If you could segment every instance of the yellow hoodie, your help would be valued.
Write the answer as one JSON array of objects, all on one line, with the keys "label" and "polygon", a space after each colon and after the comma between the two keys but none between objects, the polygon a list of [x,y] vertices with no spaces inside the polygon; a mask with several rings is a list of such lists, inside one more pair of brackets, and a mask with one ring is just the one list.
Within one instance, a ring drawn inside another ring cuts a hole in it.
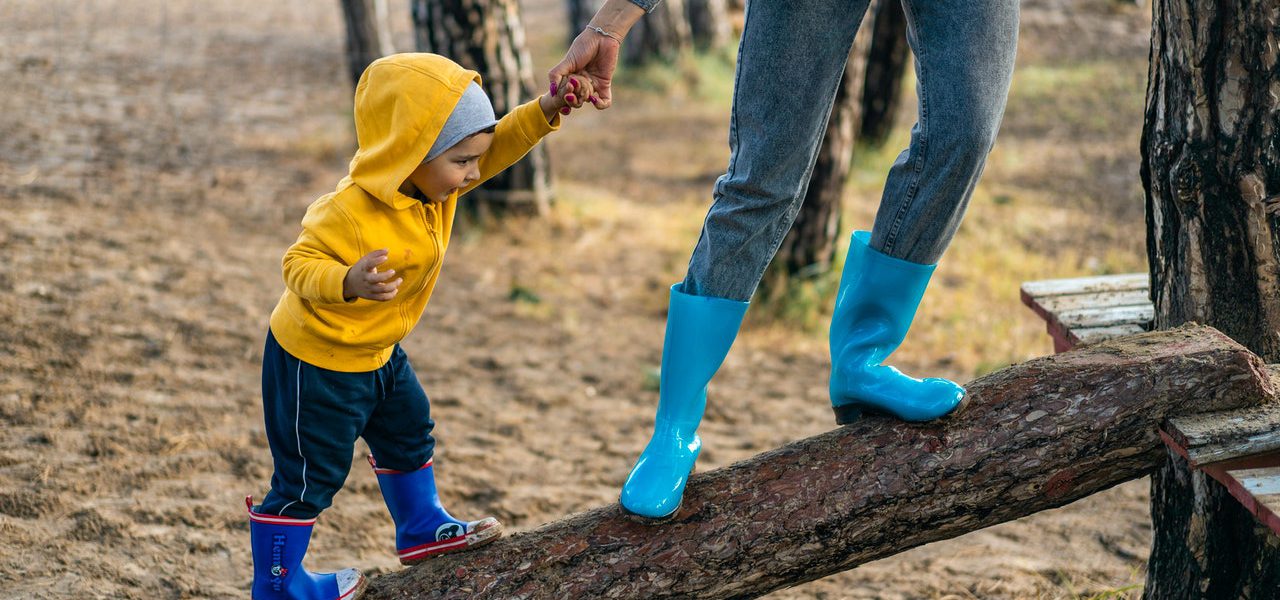
[{"label": "yellow hoodie", "polygon": [[[395,345],[416,325],[434,289],[449,241],[458,197],[519,160],[548,133],[558,128],[559,116],[550,125],[536,100],[518,107],[498,122],[491,147],[479,161],[480,179],[443,202],[423,202],[398,190],[423,160],[466,87],[481,76],[441,56],[419,53],[393,55],[374,62],[363,74],[356,88],[354,112],[359,149],[350,163],[349,173],[334,190],[311,204],[302,220],[303,232],[282,258],[286,290],[271,315],[270,328],[280,345],[293,356],[316,366],[335,371],[360,372],[376,370],[388,361]],[[369,252],[388,247],[389,258],[378,270],[392,269],[403,279],[397,295],[389,301],[343,300],[343,282],[349,267]]]}]

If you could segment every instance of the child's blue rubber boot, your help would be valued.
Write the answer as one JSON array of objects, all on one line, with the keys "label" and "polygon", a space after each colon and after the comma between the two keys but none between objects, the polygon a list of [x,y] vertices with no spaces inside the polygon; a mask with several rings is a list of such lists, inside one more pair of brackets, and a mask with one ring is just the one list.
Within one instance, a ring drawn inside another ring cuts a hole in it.
[{"label": "child's blue rubber boot", "polygon": [[841,425],[856,421],[864,411],[888,414],[906,421],[929,421],[946,415],[960,406],[966,395],[964,387],[942,378],[916,379],[903,374],[894,367],[880,364],[903,342],[936,265],[923,265],[891,257],[869,247],[870,231],[854,232],[844,267],[829,337],[832,366],[828,390],[837,421]]},{"label": "child's blue rubber boot", "polygon": [[736,337],[749,303],[718,298],[694,296],[683,293],[680,284],[672,285],[661,367],[659,400],[653,436],[625,482],[620,497],[622,507],[633,514],[652,519],[662,519],[673,515],[680,505],[685,486],[701,448],[701,442],[696,432],[705,408],[707,385],[722,363]]},{"label": "child's blue rubber boot", "polygon": [[501,537],[502,525],[492,517],[470,522],[456,520],[443,508],[439,499],[433,473],[433,461],[429,461],[417,470],[404,472],[379,467],[371,454],[369,461],[376,474],[383,497],[396,526],[396,545],[400,561],[404,565],[412,564],[443,554],[477,547]]},{"label": "child's blue rubber boot", "polygon": [[302,563],[316,519],[299,519],[254,512],[252,497],[246,497],[246,506],[249,512],[254,572],[251,594],[252,600],[355,600],[363,594],[367,581],[357,569],[345,569],[336,573],[314,574],[304,570]]}]

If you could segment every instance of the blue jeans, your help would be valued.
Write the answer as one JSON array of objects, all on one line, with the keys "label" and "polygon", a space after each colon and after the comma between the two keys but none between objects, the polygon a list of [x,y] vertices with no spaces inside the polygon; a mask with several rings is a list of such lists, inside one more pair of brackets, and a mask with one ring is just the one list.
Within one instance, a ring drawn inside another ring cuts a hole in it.
[{"label": "blue jeans", "polygon": [[[870,0],[755,0],[748,3],[745,26],[739,49],[730,131],[731,156],[727,171],[714,185],[714,200],[690,262],[683,289],[685,293],[748,301],[795,218],[803,199],[854,37]],[[901,153],[890,170],[872,231],[871,247],[889,256],[921,264],[936,264],[954,236],[995,138],[1004,109],[1013,69],[1019,16],[1018,0],[903,0],[908,26],[908,38],[916,57],[918,120],[912,130],[909,147]]]}]

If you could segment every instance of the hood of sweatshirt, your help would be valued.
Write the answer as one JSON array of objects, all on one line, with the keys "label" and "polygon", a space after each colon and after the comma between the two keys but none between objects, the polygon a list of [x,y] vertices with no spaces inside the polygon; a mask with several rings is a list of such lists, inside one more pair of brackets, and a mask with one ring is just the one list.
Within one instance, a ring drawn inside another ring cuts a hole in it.
[{"label": "hood of sweatshirt", "polygon": [[375,60],[363,73],[356,87],[354,109],[358,149],[350,164],[348,177],[339,185],[340,189],[352,183],[384,203],[398,210],[418,204],[419,200],[402,193],[399,188],[422,162],[469,84],[474,80],[478,85],[482,80],[477,72],[465,69],[445,57],[426,53],[403,53]]}]

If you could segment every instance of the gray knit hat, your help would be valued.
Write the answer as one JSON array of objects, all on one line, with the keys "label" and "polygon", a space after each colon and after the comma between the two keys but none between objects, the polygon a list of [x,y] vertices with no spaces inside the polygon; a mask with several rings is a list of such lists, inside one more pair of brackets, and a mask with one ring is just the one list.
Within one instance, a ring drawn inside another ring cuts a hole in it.
[{"label": "gray knit hat", "polygon": [[469,136],[494,126],[497,122],[491,102],[487,95],[479,85],[472,81],[462,95],[427,154],[424,163],[430,161]]}]

